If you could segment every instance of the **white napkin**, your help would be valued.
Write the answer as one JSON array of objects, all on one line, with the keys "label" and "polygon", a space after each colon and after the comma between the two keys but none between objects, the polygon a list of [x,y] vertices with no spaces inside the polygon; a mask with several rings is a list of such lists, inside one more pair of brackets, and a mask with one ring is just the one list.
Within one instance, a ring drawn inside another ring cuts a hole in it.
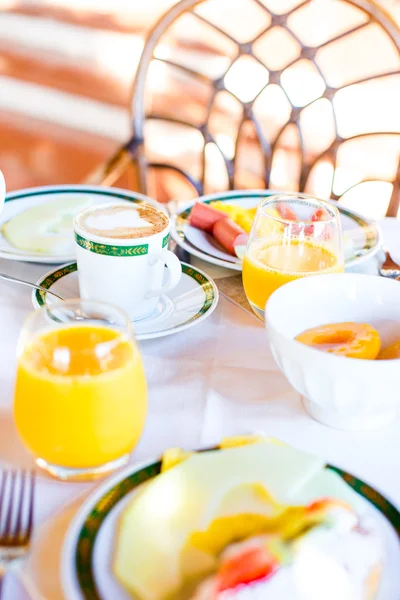
[{"label": "white napkin", "polygon": [[393,260],[400,265],[400,220],[394,217],[387,217],[379,222],[379,226],[381,230],[383,237],[383,241],[384,245],[388,250]]}]

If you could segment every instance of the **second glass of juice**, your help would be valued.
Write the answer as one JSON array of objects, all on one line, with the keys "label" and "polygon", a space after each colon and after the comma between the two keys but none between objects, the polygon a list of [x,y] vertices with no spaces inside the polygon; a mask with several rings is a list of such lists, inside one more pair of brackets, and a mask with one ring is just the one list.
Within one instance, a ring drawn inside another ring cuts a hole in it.
[{"label": "second glass of juice", "polygon": [[332,203],[299,194],[286,194],[268,197],[259,205],[250,236],[243,264],[243,284],[247,298],[253,310],[260,319],[264,320],[265,305],[270,295],[282,285],[296,278],[325,273],[344,272],[341,226],[339,211]]},{"label": "second glass of juice", "polygon": [[78,300],[41,308],[28,318],[22,331],[19,345],[14,407],[14,414],[18,431],[24,443],[34,456],[38,465],[59,479],[84,480],[106,474],[123,465],[138,442],[144,427],[147,409],[147,388],[140,352],[134,340],[130,321],[124,313],[115,307],[91,301]]}]

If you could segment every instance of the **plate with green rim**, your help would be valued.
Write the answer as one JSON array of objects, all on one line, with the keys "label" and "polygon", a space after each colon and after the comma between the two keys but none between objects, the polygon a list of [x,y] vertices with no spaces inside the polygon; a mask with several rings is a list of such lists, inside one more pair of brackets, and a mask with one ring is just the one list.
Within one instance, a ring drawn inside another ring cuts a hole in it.
[{"label": "plate with green rim", "polygon": [[141,194],[117,188],[76,184],[78,185],[60,185],[36,187],[16,191],[7,194],[4,206],[0,214],[0,258],[11,260],[49,264],[60,264],[74,260],[76,256],[74,248],[73,227],[71,217],[71,247],[63,255],[47,254],[40,252],[31,252],[19,249],[12,245],[3,234],[3,226],[15,216],[31,208],[57,200],[66,201],[66,199],[87,201],[82,207],[98,204],[104,204],[113,202],[120,203],[130,202],[139,203],[147,202],[163,210],[160,204]]},{"label": "plate with green rim", "polygon": [[[121,513],[130,501],[141,485],[149,481],[160,473],[161,461],[155,461],[134,466],[130,465],[101,484],[98,488],[79,510],[70,527],[63,548],[61,562],[61,576],[63,590],[67,600],[132,600],[132,596],[128,594],[113,576],[111,566],[115,533]],[[377,600],[393,600],[400,596],[400,576],[397,563],[400,559],[400,514],[397,508],[375,489],[361,480],[334,466],[327,465],[327,469],[334,471],[357,493],[378,526],[384,543],[386,558],[382,580]]]},{"label": "plate with green rim", "polygon": [[[219,297],[218,290],[213,280],[201,270],[182,262],[182,276],[178,286],[160,298],[155,312],[145,319],[134,322],[135,337],[139,340],[144,340],[162,337],[183,331],[200,323],[210,316],[217,306]],[[37,284],[46,289],[54,292],[65,299],[80,298],[77,266],[75,262],[52,269],[38,280]],[[35,308],[39,308],[46,304],[51,305],[62,301],[52,295],[40,290],[34,290],[32,294],[32,301]],[[166,267],[164,276],[168,276]]]},{"label": "plate with green rim", "polygon": [[[189,220],[192,208],[198,200],[208,204],[215,201],[220,201],[246,208],[252,208],[257,207],[261,200],[272,195],[288,193],[275,190],[238,190],[217,193],[203,196],[181,208],[171,217],[171,236],[179,246],[191,254],[207,262],[238,271],[242,271],[242,261],[226,253],[210,235],[191,226]],[[353,211],[335,202],[335,206],[339,209],[344,237],[345,269],[353,271],[365,271],[366,263],[381,253],[381,237],[379,229],[374,223]],[[374,271],[378,272],[378,266],[373,266],[368,272]]]}]

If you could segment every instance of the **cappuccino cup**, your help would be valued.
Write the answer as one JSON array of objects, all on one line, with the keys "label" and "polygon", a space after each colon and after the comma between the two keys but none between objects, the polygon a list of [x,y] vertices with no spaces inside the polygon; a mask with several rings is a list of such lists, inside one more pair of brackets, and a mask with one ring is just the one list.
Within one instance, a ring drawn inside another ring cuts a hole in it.
[{"label": "cappuccino cup", "polygon": [[[82,298],[111,303],[125,310],[132,320],[139,320],[150,316],[156,309],[159,298],[177,286],[180,280],[182,271],[179,259],[167,249],[170,230],[170,221],[166,214],[154,207],[147,204],[114,204],[87,207],[75,216],[74,225],[80,293]],[[165,282],[165,271],[168,275]]]}]

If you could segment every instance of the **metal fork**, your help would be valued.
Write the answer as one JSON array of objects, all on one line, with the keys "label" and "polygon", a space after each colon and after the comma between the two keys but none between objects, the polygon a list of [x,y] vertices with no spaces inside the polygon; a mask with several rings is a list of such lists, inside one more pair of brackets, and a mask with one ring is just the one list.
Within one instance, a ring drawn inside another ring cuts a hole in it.
[{"label": "metal fork", "polygon": [[34,505],[35,471],[23,471],[5,469],[0,471],[0,587],[0,599],[2,594],[2,583],[8,567],[15,561],[22,558],[28,553],[33,524]]}]

